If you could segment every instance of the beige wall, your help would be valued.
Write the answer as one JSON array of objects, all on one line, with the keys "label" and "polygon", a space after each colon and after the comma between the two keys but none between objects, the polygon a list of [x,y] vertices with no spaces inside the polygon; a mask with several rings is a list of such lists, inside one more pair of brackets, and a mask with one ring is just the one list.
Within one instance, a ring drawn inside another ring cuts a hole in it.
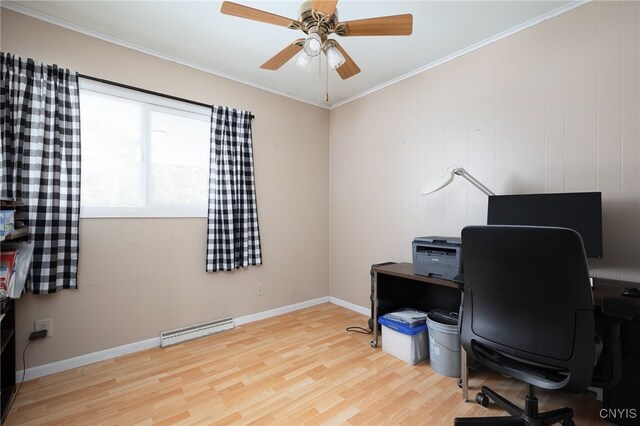
[{"label": "beige wall", "polygon": [[[79,291],[66,290],[52,295],[24,295],[17,304],[17,346],[21,352],[36,319],[53,318],[54,337],[40,341],[28,350],[27,368],[158,336],[161,331],[231,315],[239,317],[328,295],[329,181],[329,111],[99,40],[2,9],[1,49],[23,57],[56,64],[90,75],[202,102],[250,110],[256,115],[253,126],[257,195],[264,265],[228,273],[205,273],[206,219],[82,219],[80,226]],[[256,297],[256,286],[259,281],[265,285],[265,295]]]},{"label": "beige wall", "polygon": [[[412,238],[423,235],[458,235],[463,225],[486,223],[486,197],[461,179],[434,195],[419,196],[420,187],[452,165],[462,165],[498,194],[601,190],[603,194],[605,259],[590,262],[594,275],[640,281],[640,10],[638,2],[591,3],[331,111],[327,111],[123,48],[2,10],[2,50],[75,69],[87,74],[195,100],[251,110],[256,114],[254,133],[257,186],[265,266],[230,273],[204,274],[205,219],[86,219],[81,221],[80,290],[42,296],[27,295],[18,303],[18,342],[25,341],[34,319],[53,318],[55,337],[39,342],[29,353],[29,367],[157,336],[162,330],[229,315],[241,316],[318,297],[329,295],[366,307],[369,303],[369,265],[385,261],[410,261]],[[292,137],[311,125],[317,130],[304,141]],[[266,295],[255,297],[256,282],[265,282]]]},{"label": "beige wall", "polygon": [[370,265],[385,261],[411,261],[411,242],[414,237],[428,235],[458,236],[466,224],[486,224],[487,197],[460,177],[442,191],[426,196],[419,195],[420,188],[451,165],[461,165],[498,194],[542,192],[603,191],[604,259],[590,262],[593,275],[640,281],[640,58],[640,11],[638,2],[593,2],[331,111],[331,273],[331,296],[368,307]]}]

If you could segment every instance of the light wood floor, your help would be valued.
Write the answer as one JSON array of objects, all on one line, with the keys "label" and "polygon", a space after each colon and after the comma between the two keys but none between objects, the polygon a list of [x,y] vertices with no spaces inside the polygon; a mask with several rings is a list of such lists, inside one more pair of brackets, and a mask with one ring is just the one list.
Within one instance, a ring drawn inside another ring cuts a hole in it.
[{"label": "light wood floor", "polygon": [[[7,420],[7,425],[50,424],[237,424],[424,425],[452,424],[455,416],[504,415],[497,409],[486,409],[474,403],[464,403],[455,379],[441,376],[432,371],[427,362],[414,367],[370,346],[371,336],[345,332],[347,326],[366,326],[367,317],[332,304],[324,304],[296,312],[237,327],[233,330],[165,349],[153,349],[41,378],[24,383]],[[566,406],[574,407],[577,425],[605,424],[599,418],[600,403],[585,396],[540,391],[541,411]],[[516,381],[478,371],[470,378],[472,396],[483,383],[519,403],[524,400],[525,386]]]}]

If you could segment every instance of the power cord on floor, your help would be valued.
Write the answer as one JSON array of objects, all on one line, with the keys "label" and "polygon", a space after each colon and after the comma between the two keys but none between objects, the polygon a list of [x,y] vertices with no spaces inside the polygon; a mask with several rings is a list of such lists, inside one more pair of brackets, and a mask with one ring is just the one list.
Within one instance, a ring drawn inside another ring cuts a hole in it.
[{"label": "power cord on floor", "polygon": [[29,338],[25,347],[23,351],[22,357],[23,365],[23,371],[21,380],[11,401],[6,411],[7,415],[9,413],[13,405],[24,382],[26,374],[26,352],[32,340],[35,340],[47,337],[48,330],[40,330],[30,333]]},{"label": "power cord on floor", "polygon": [[27,342],[23,351],[22,357],[23,363],[23,367],[22,378],[14,395],[11,401],[9,406],[6,411],[7,414],[10,413],[11,407],[12,409],[13,404],[17,398],[19,392],[24,382],[26,374],[26,352],[30,344],[32,339],[30,338]]},{"label": "power cord on floor", "polygon": [[346,330],[348,332],[354,332],[362,334],[371,334],[372,332],[372,330],[370,329],[366,329],[362,327],[357,326],[353,326],[351,327],[347,327]]}]

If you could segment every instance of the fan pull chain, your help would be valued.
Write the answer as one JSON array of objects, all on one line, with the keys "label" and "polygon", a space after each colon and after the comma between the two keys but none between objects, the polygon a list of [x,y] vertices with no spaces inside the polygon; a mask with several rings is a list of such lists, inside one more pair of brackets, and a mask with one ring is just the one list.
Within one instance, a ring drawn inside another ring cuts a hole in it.
[{"label": "fan pull chain", "polygon": [[329,89],[328,84],[328,77],[329,73],[328,69],[328,57],[325,61],[325,102],[327,102],[329,101],[329,97],[328,90]]}]

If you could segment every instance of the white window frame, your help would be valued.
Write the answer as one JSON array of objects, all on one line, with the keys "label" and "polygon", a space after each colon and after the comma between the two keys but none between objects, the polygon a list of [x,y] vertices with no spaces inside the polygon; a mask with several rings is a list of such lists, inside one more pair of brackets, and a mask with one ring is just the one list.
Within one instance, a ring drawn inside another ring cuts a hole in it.
[{"label": "white window frame", "polygon": [[[141,187],[144,199],[144,207],[83,207],[81,199],[80,218],[115,218],[168,217],[208,217],[208,203],[198,207],[152,204],[149,199],[151,190],[151,182],[149,178],[150,170],[147,161],[151,140],[151,133],[145,128],[149,122],[149,116],[151,112],[169,113],[208,122],[211,120],[211,108],[147,93],[133,89],[129,89],[110,84],[100,82],[80,77],[79,82],[80,91],[86,91],[99,95],[106,95],[110,97],[117,97],[126,102],[134,103],[141,106],[143,110],[143,115],[141,133],[143,138],[140,145],[142,162],[141,173],[143,173]],[[82,103],[80,108],[82,116]]]}]

